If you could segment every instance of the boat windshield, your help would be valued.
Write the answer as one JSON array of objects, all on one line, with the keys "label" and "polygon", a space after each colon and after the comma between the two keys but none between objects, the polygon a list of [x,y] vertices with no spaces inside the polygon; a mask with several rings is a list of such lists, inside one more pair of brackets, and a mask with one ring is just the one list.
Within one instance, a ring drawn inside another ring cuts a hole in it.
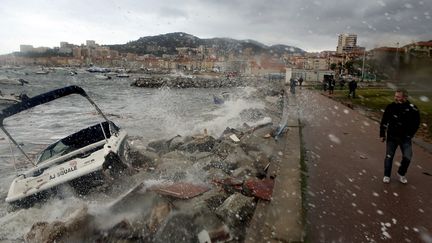
[{"label": "boat windshield", "polygon": [[[98,142],[105,139],[105,135],[107,139],[111,136],[110,129],[107,121],[94,125],[81,130],[58,141],[50,145],[44,150],[40,154],[36,162],[38,164],[49,159],[55,158],[69,153],[76,150],[84,147]],[[104,131],[102,131],[101,126],[103,127]]]},{"label": "boat windshield", "polygon": [[61,141],[59,141],[55,143],[46,148],[40,155],[41,156],[37,159],[37,163],[47,160],[51,158],[57,157],[65,154],[69,152],[67,151],[71,151],[71,147],[66,145]]}]

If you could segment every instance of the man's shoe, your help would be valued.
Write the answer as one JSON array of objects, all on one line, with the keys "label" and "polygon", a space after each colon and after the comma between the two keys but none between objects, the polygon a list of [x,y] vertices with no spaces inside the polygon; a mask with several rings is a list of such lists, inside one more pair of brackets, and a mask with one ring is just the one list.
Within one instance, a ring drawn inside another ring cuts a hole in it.
[{"label": "man's shoe", "polygon": [[383,181],[383,183],[390,183],[390,177],[386,176],[384,176]]},{"label": "man's shoe", "polygon": [[399,174],[397,174],[399,178],[399,181],[403,184],[407,184],[408,182],[406,177]]}]

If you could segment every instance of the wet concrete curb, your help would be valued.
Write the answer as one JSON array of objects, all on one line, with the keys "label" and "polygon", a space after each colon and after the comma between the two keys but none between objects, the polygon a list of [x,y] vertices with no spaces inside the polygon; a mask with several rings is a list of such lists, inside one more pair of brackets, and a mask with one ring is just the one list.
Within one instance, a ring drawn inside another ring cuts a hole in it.
[{"label": "wet concrete curb", "polygon": [[[275,183],[272,196],[272,200],[270,202],[259,200],[253,217],[246,233],[245,242],[251,243],[256,242],[303,242],[304,236],[304,231],[302,209],[301,178],[301,143],[300,128],[298,119],[298,115],[290,115],[288,121],[288,132],[278,140],[278,145],[275,149],[276,153],[282,154],[281,160],[270,165],[268,173],[269,176],[275,176]],[[295,99],[291,99],[289,106],[290,113],[298,113],[298,107],[296,104]]]}]

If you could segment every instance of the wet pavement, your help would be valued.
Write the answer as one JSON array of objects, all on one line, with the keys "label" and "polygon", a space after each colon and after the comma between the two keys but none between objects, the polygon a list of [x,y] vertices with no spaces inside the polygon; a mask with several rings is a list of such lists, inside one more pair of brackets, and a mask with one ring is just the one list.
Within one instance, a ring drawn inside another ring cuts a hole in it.
[{"label": "wet pavement", "polygon": [[368,118],[358,110],[347,107],[316,91],[302,89],[296,94],[300,112],[299,116],[302,127],[302,137],[306,151],[307,177],[307,190],[304,200],[306,213],[305,242],[432,242],[432,175],[432,153],[417,144],[413,144],[413,158],[407,174],[408,184],[404,185],[397,180],[396,170],[401,157],[399,149],[396,154],[390,184],[382,183],[385,146],[379,139],[379,124],[375,121]]},{"label": "wet pavement", "polygon": [[302,206],[301,181],[301,168],[300,164],[301,156],[301,146],[299,116],[299,106],[297,101],[297,97],[289,95],[285,100],[284,114],[288,113],[287,125],[288,129],[286,133],[277,140],[274,151],[280,155],[282,155],[280,159],[269,165],[268,176],[274,178],[274,187],[271,201],[258,201],[254,214],[247,231],[245,239],[246,243],[265,242],[301,242],[304,237],[304,220]]}]

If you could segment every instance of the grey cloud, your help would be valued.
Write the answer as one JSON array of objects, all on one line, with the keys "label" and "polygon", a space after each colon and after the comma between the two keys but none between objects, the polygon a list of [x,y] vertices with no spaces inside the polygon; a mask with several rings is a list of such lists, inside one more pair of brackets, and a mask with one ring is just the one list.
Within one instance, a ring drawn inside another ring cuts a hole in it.
[{"label": "grey cloud", "polygon": [[[108,33],[115,33],[114,39],[119,40],[118,33],[122,33],[122,40],[134,40],[141,36],[162,34],[177,31],[183,31],[202,38],[219,37],[229,37],[239,39],[253,39],[268,45],[275,44],[297,45],[304,50],[321,48],[334,50],[337,43],[337,35],[346,32],[358,34],[358,42],[372,48],[377,40],[392,43],[404,40],[423,40],[432,39],[432,34],[429,26],[432,26],[432,1],[428,0],[319,0],[216,0],[166,0],[162,1],[152,0],[105,0],[81,1],[57,0],[54,5],[50,0],[31,1],[19,0],[3,0],[0,12],[4,11],[0,25],[1,29],[11,29],[10,26],[21,24],[11,13],[37,13],[55,21],[84,27],[69,29],[77,33],[68,33],[85,38],[109,38]],[[65,40],[60,35],[67,30],[47,29],[47,35],[50,30],[52,36]],[[35,39],[43,37],[38,33],[25,33]],[[20,36],[11,30],[7,36]],[[0,44],[6,46],[5,38],[1,38]],[[31,39],[20,40],[20,42],[32,43]],[[99,42],[110,43],[110,38]]]},{"label": "grey cloud", "polygon": [[174,18],[172,19],[181,18],[188,18],[189,14],[185,11],[177,8],[175,8],[168,6],[163,6],[158,10],[158,14],[160,17],[167,18]]}]

